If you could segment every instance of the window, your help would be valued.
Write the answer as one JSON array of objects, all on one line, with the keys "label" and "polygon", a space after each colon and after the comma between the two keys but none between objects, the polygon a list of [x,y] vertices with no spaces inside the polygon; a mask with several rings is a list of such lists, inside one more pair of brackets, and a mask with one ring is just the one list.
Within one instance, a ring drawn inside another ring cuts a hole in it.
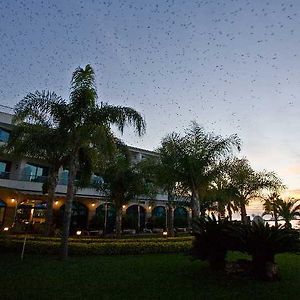
[{"label": "window", "polygon": [[35,204],[34,208],[33,217],[35,219],[45,219],[46,217],[47,203],[39,203]]},{"label": "window", "polygon": [[68,177],[69,171],[65,169],[59,174],[59,180],[58,184],[61,185],[67,185],[68,181]]},{"label": "window", "polygon": [[47,176],[48,176],[48,167],[41,166],[33,164],[26,164],[23,170],[23,179],[25,180],[39,182],[43,182],[45,181]]},{"label": "window", "polygon": [[7,142],[9,138],[10,134],[10,132],[4,129],[0,128],[0,142]]},{"label": "window", "polygon": [[9,174],[11,166],[11,162],[5,161],[0,161],[0,178],[6,178],[6,180],[9,176]]},{"label": "window", "polygon": [[4,221],[4,217],[5,213],[6,205],[4,201],[0,200],[0,226],[2,226]]}]

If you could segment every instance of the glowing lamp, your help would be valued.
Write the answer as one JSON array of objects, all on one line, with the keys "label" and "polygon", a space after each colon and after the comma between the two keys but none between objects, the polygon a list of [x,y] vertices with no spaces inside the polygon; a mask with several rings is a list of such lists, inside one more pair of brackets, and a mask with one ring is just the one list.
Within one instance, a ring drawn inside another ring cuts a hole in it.
[{"label": "glowing lamp", "polygon": [[163,231],[163,236],[167,237],[166,236],[168,235],[167,231]]},{"label": "glowing lamp", "polygon": [[16,201],[15,198],[12,198],[11,201],[13,203]]},{"label": "glowing lamp", "polygon": [[78,230],[77,232],[76,230],[76,235],[79,236],[82,234],[82,231]]},{"label": "glowing lamp", "polygon": [[123,205],[122,208],[125,209],[126,207],[126,205]]},{"label": "glowing lamp", "polygon": [[3,231],[8,231],[9,229],[9,227],[4,227]]},{"label": "glowing lamp", "polygon": [[95,205],[95,203],[92,203],[92,207],[96,206]]}]

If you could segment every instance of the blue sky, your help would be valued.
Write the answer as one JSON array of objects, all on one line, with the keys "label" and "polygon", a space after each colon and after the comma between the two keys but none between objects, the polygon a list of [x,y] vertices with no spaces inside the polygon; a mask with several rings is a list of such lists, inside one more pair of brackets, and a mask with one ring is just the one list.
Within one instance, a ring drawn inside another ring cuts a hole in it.
[{"label": "blue sky", "polygon": [[147,123],[147,134],[140,140],[128,129],[123,137],[128,144],[149,149],[155,149],[163,136],[172,131],[182,132],[193,119],[207,129],[223,135],[237,133],[243,141],[242,155],[247,156],[255,168],[273,170],[277,172],[291,189],[300,189],[300,145],[299,140],[300,124],[299,120],[300,110],[300,50],[300,1],[231,0],[205,1],[177,0],[171,1],[91,1],[28,1],[0,0],[0,64],[2,69],[0,75],[0,104],[12,106],[30,91],[46,89],[55,91],[67,99],[71,74],[76,67],[89,63],[95,68],[99,99],[113,104],[132,106],[145,116]]}]

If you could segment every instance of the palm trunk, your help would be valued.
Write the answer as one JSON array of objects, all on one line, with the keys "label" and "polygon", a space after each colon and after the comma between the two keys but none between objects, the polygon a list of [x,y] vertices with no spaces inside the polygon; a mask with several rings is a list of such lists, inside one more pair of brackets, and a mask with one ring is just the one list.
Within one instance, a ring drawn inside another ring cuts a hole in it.
[{"label": "palm trunk", "polygon": [[116,213],[116,238],[121,238],[122,232],[122,206],[118,207],[117,206]]},{"label": "palm trunk", "polygon": [[67,259],[68,255],[68,242],[70,226],[71,221],[72,209],[72,205],[75,192],[75,187],[74,182],[75,184],[76,170],[76,162],[74,158],[70,163],[69,168],[68,182],[66,199],[64,215],[63,222],[62,234],[61,243],[61,257],[63,260]]},{"label": "palm trunk", "polygon": [[241,219],[242,223],[246,224],[247,222],[247,216],[246,207],[245,205],[241,200],[240,204],[241,214]]},{"label": "palm trunk", "polygon": [[276,208],[275,207],[273,211],[274,215],[275,226],[278,227],[278,213]]},{"label": "palm trunk", "polygon": [[197,194],[193,189],[191,197],[192,214],[192,218],[196,218],[199,217],[200,213],[200,207],[199,200],[197,196]]},{"label": "palm trunk", "polygon": [[232,222],[232,210],[230,206],[231,205],[227,205],[227,209],[230,222],[231,220]]},{"label": "palm trunk", "polygon": [[174,237],[175,233],[174,235],[174,218],[172,205],[168,204],[167,207],[167,225],[166,223],[167,231],[167,235],[173,237]]},{"label": "palm trunk", "polygon": [[225,206],[221,204],[218,202],[218,218],[219,220],[223,220],[225,217]]},{"label": "palm trunk", "polygon": [[107,233],[107,226],[108,210],[108,206],[107,201],[104,205],[105,210],[104,213],[105,211],[104,219],[103,234],[104,237]]},{"label": "palm trunk", "polygon": [[45,236],[49,236],[52,234],[53,216],[53,207],[55,192],[58,181],[58,170],[51,170],[49,176],[48,196],[47,203],[47,208],[45,224]]}]

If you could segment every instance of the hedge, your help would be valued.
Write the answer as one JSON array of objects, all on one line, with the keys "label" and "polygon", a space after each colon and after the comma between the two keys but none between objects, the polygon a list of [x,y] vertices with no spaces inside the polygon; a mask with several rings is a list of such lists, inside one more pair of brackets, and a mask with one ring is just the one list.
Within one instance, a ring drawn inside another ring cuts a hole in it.
[{"label": "hedge", "polygon": [[[152,242],[163,242],[165,243],[170,242],[174,242],[191,241],[195,238],[193,236],[175,237],[158,237],[152,238],[146,237],[148,238],[138,237],[136,238],[134,237],[117,239],[113,238],[90,237],[83,237],[79,236],[81,237],[75,237],[69,238],[69,242],[76,243],[116,243],[116,242],[120,243],[143,242],[143,243]],[[30,235],[26,237],[28,241],[39,241],[56,242],[60,242],[60,238],[58,237],[46,237],[40,236]],[[7,237],[11,240],[15,241],[22,240],[23,242],[24,236],[25,235],[10,235]]]},{"label": "hedge", "polygon": [[[135,254],[165,253],[184,253],[189,251],[192,245],[192,241],[175,241],[171,242],[166,240],[164,241],[146,241],[148,242],[140,241],[123,242],[116,241],[108,243],[92,242],[85,243],[83,242],[69,242],[69,251],[70,255],[112,255]],[[60,243],[51,241],[40,241],[28,240],[26,243],[25,253],[38,254],[58,254]],[[23,242],[22,240],[1,239],[0,242],[0,252],[5,253],[21,253]]]}]

